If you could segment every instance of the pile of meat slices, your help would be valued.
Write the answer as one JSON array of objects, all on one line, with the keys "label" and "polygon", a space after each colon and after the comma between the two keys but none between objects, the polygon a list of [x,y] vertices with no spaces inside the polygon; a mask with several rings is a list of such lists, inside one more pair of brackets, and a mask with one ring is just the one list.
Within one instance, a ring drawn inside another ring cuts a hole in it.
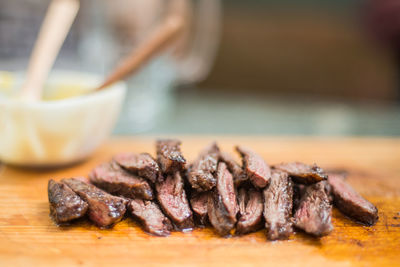
[{"label": "pile of meat slices", "polygon": [[220,151],[216,143],[212,143],[201,152],[196,160],[186,168],[186,161],[181,152],[179,140],[158,140],[156,144],[157,159],[146,153],[138,154],[130,153],[118,154],[110,162],[101,164],[92,170],[88,179],[82,177],[63,179],[59,182],[50,179],[48,186],[48,194],[50,205],[50,214],[57,224],[62,224],[86,216],[99,227],[110,227],[122,219],[126,212],[138,221],[146,232],[159,236],[168,236],[172,230],[186,230],[211,225],[220,236],[227,236],[233,234],[241,235],[265,228],[269,240],[287,239],[297,229],[318,237],[329,234],[333,228],[331,221],[332,211],[332,204],[348,217],[365,225],[374,225],[378,219],[378,212],[376,207],[357,193],[345,180],[344,175],[336,173],[328,174],[315,165],[309,165],[297,162],[280,164],[269,166],[263,158],[251,149],[237,145],[236,150],[242,158],[242,165],[238,164],[230,154]]}]

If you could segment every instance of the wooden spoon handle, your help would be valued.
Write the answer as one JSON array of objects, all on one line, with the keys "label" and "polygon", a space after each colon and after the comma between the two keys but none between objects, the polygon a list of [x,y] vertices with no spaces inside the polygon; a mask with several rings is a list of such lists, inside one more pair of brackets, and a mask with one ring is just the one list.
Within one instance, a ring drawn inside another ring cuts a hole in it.
[{"label": "wooden spoon handle", "polygon": [[28,67],[25,82],[21,90],[21,98],[32,100],[37,100],[41,98],[43,86],[52,67],[62,45],[74,20],[79,9],[79,0],[53,0],[50,4],[44,20],[41,27],[39,35],[32,52]]},{"label": "wooden spoon handle", "polygon": [[126,59],[122,61],[119,65],[105,80],[96,90],[103,89],[133,73],[155,56],[169,46],[171,42],[175,40],[183,28],[183,19],[177,16],[169,16],[162,24],[158,26],[152,34],[143,42],[133,49]]}]

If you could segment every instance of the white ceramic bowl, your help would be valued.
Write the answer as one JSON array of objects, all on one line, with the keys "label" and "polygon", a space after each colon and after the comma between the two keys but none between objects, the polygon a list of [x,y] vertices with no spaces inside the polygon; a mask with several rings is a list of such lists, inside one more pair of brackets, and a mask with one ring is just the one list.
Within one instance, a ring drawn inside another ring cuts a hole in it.
[{"label": "white ceramic bowl", "polygon": [[[125,83],[120,82],[102,91],[65,99],[53,101],[45,101],[30,103],[25,103],[9,97],[0,96],[0,161],[11,164],[18,165],[47,167],[65,165],[79,161],[87,157],[99,147],[112,131],[118,117],[126,90]],[[47,85],[46,94],[53,94],[52,90],[57,90],[58,84],[65,88],[65,84],[73,84],[77,83],[80,88],[94,88],[100,81],[99,77],[88,74],[60,71],[56,71],[51,74]]]}]

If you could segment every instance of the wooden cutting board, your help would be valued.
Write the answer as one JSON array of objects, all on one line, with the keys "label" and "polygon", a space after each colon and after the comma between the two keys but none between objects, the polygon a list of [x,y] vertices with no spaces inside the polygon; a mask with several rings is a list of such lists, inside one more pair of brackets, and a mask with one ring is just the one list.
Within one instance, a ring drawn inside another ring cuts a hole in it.
[{"label": "wooden cutting board", "polygon": [[250,137],[183,137],[183,151],[188,160],[192,160],[201,148],[212,140],[217,140],[223,149],[231,151],[234,144],[243,144],[251,147],[263,155],[268,162],[273,163],[297,160],[311,163],[315,162],[327,169],[342,169],[350,172],[348,181],[364,196],[378,207],[380,220],[372,227],[361,226],[344,217],[337,210],[333,210],[333,222],[335,229],[331,235],[319,239],[313,238],[301,233],[294,235],[287,241],[267,242],[263,231],[241,237],[223,238],[216,235],[212,229],[200,229],[187,233],[174,233],[168,238],[153,237],[145,234],[135,222],[129,218],[116,225],[113,229],[101,230],[84,221],[65,227],[58,227],[50,220],[47,197],[47,181],[51,178],[57,179],[79,175],[87,175],[90,170],[99,163],[109,160],[114,153],[126,151],[143,152],[154,152],[154,137],[113,138],[87,161],[67,168],[52,170],[29,170],[2,165],[0,172],[0,266],[34,266],[38,265],[65,266],[139,265],[150,266],[163,264],[172,266],[183,265],[187,266],[272,265],[343,266],[347,265],[380,266],[394,266],[400,264],[400,139],[362,138],[351,138],[341,139]]}]

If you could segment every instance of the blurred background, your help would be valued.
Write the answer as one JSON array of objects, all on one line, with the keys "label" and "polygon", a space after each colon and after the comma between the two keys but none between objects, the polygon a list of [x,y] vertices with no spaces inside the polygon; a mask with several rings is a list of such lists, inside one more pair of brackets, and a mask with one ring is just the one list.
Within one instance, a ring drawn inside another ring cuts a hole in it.
[{"label": "blurred background", "polygon": [[[400,135],[400,0],[329,0],[324,1],[310,0],[222,0],[185,0],[180,2],[187,18],[189,29],[171,50],[153,60],[139,73],[128,80],[129,92],[114,133],[120,135],[145,134],[202,134],[295,135]],[[95,73],[103,76],[150,31],[165,14],[169,0],[82,0],[78,16],[55,64],[56,68]],[[49,1],[41,0],[0,0],[0,70],[13,71],[24,70]],[[3,76],[3,83],[8,80]]]}]

